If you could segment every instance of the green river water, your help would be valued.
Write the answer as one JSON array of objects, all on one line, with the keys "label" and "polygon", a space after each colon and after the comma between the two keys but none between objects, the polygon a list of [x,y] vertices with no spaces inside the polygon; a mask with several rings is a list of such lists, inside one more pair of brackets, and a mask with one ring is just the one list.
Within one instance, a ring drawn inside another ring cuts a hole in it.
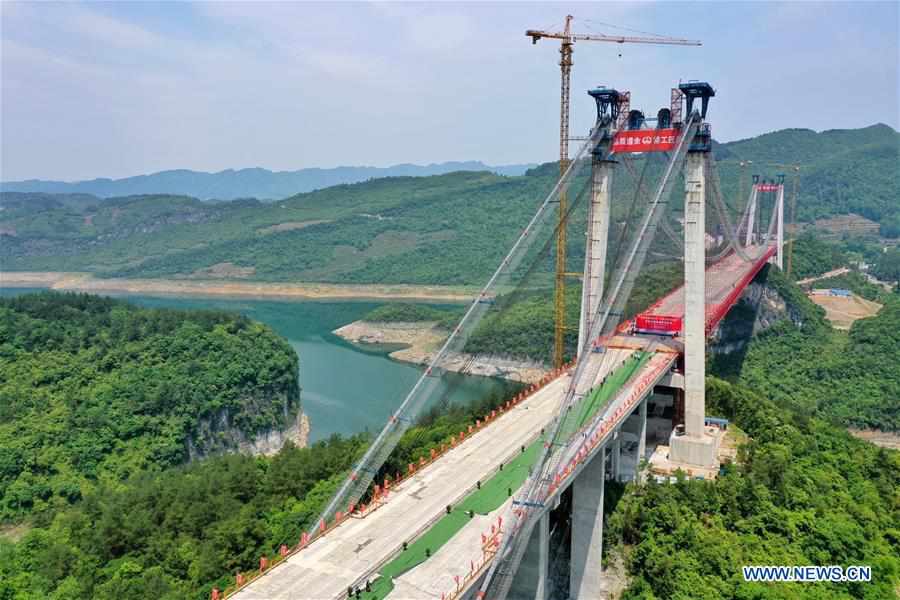
[{"label": "green river water", "polygon": [[[122,298],[143,306],[186,309],[205,308],[236,311],[267,324],[288,340],[300,356],[299,368],[302,409],[311,421],[311,443],[336,433],[351,434],[366,430],[377,433],[423,371],[420,367],[391,360],[384,349],[363,350],[332,334],[332,330],[358,319],[381,303],[348,301],[336,302],[288,301],[132,296]],[[441,384],[452,389],[449,399],[453,402],[464,402],[475,399],[502,388],[502,382],[490,378],[447,374]],[[39,290],[0,288],[0,296],[9,296]]]}]

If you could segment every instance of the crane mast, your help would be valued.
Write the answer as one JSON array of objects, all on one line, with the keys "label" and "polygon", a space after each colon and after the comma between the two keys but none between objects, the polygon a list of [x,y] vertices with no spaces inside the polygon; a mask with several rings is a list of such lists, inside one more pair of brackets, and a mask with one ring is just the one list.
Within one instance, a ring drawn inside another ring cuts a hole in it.
[{"label": "crane mast", "polygon": [[[557,248],[555,269],[556,273],[555,284],[554,307],[555,318],[553,363],[555,368],[561,367],[564,361],[565,309],[565,288],[567,239],[566,216],[568,212],[568,188],[562,187],[559,195],[557,237]],[[561,81],[560,126],[560,148],[559,169],[561,179],[568,168],[570,82],[573,48],[570,32],[571,15],[567,15],[564,32],[565,38],[561,41],[560,54]]]},{"label": "crane mast", "polygon": [[[541,38],[560,39],[561,98],[560,103],[560,156],[559,160],[560,178],[566,172],[568,165],[570,80],[573,63],[572,59],[575,41],[595,41],[602,42],[701,46],[701,41],[659,36],[636,37],[626,36],[613,36],[601,34],[576,34],[571,31],[572,15],[566,15],[563,31],[527,30],[525,35],[531,38],[534,45]],[[564,359],[565,310],[566,256],[566,224],[568,209],[567,189],[561,188],[559,196],[555,273],[554,314],[555,318],[553,363],[556,368],[561,367]]]}]

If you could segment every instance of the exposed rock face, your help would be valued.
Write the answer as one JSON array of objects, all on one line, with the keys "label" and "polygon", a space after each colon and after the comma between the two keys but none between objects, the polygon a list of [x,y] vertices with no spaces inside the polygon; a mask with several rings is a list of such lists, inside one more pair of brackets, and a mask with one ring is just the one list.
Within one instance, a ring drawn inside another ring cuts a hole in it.
[{"label": "exposed rock face", "polygon": [[777,290],[758,277],[744,291],[738,302],[721,323],[711,337],[709,351],[714,354],[726,354],[744,349],[749,342],[752,336],[764,331],[781,321],[788,319],[796,325],[802,327],[803,317],[799,310],[789,305]]},{"label": "exposed rock face", "polygon": [[300,448],[307,446],[310,427],[309,419],[304,413],[298,412],[292,424],[284,430],[271,430],[257,434],[252,440],[244,440],[239,443],[239,451],[256,456],[260,455],[267,456],[273,455],[280,451],[289,440],[296,446]]},{"label": "exposed rock face", "polygon": [[[396,360],[422,365],[428,365],[436,354],[448,336],[449,332],[436,327],[436,322],[431,321],[417,322],[378,322],[356,321],[333,331],[333,333],[353,343],[359,344],[402,345],[401,349],[390,352],[389,356]],[[451,371],[490,377],[498,377],[524,383],[534,383],[545,375],[548,369],[541,363],[508,356],[490,355],[475,355],[459,352],[449,352],[442,361],[441,368]]]},{"label": "exposed rock face", "polygon": [[189,461],[200,460],[210,455],[235,451],[256,456],[271,456],[280,451],[288,441],[301,448],[307,446],[310,428],[309,418],[297,408],[290,408],[285,404],[285,422],[288,426],[281,428],[273,428],[258,432],[255,436],[249,437],[232,424],[226,411],[221,411],[213,418],[201,418],[196,433],[188,438],[187,447]]}]

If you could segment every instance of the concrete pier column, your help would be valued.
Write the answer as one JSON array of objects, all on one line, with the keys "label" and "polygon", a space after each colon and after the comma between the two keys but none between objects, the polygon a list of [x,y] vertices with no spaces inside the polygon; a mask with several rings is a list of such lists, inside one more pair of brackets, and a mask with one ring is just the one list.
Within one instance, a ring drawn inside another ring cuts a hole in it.
[{"label": "concrete pier column", "polygon": [[710,467],[717,462],[717,437],[706,435],[705,426],[705,195],[705,166],[707,157],[704,152],[689,152],[686,163],[685,182],[684,266],[685,276],[684,292],[685,304],[683,327],[684,337],[684,431],[675,430],[670,438],[670,457],[673,462]]},{"label": "concrete pier column", "polygon": [[549,591],[549,518],[550,514],[548,509],[539,520],[535,526],[530,537],[520,566],[517,571],[510,590],[510,598],[524,599],[547,600]]},{"label": "concrete pier column", "polygon": [[582,299],[578,347],[580,351],[589,332],[591,322],[597,310],[603,295],[610,214],[610,198],[614,161],[601,159],[595,155],[592,162],[592,178],[591,201],[588,211],[586,250],[582,291]]},{"label": "concrete pier column", "polygon": [[622,450],[621,445],[622,433],[622,429],[616,430],[615,439],[612,444],[611,457],[611,478],[615,481],[619,482],[621,473],[621,460]]},{"label": "concrete pier column", "polygon": [[692,152],[687,155],[685,179],[684,242],[685,302],[684,323],[685,387],[685,432],[687,436],[700,437],[704,432],[705,406],[705,197],[705,153]]},{"label": "concrete pier column", "polygon": [[601,597],[602,566],[603,508],[606,462],[606,448],[603,446],[573,482],[572,498],[570,581],[570,598],[592,599]]},{"label": "concrete pier column", "polygon": [[641,461],[645,459],[646,449],[647,424],[648,396],[641,401],[639,408],[639,417],[638,438],[637,455],[634,480],[638,480],[640,472]]}]

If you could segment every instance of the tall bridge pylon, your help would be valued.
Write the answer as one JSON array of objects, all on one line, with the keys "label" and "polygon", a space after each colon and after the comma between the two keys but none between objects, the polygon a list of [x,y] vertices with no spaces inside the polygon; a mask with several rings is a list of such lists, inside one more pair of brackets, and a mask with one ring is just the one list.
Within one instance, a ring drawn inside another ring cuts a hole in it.
[{"label": "tall bridge pylon", "polygon": [[[754,181],[754,201],[734,228],[722,195],[706,117],[712,86],[692,81],[672,91],[672,103],[651,120],[630,106],[630,94],[606,88],[590,90],[599,111],[596,125],[561,179],[547,197],[410,392],[343,483],[314,526],[293,550],[283,545],[281,559],[296,568],[272,569],[264,562],[250,580],[236,576],[236,599],[384,597],[364,595],[373,579],[381,587],[400,578],[395,570],[380,570],[391,561],[421,560],[419,542],[445,516],[468,532],[438,551],[456,557],[479,532],[470,530],[489,517],[467,510],[468,520],[457,522],[451,513],[488,478],[527,455],[528,476],[510,501],[492,509],[490,530],[456,573],[446,560],[429,560],[434,547],[425,548],[425,562],[401,577],[419,575],[418,584],[451,577],[456,584],[450,598],[546,598],[550,590],[551,541],[559,539],[550,526],[563,510],[571,529],[566,539],[569,570],[565,581],[571,597],[599,598],[602,585],[603,498],[606,479],[628,479],[646,453],[651,399],[662,388],[681,406],[669,442],[669,454],[686,469],[703,469],[714,477],[717,439],[709,433],[703,392],[705,341],[766,261],[780,262],[783,218],[783,185]],[[517,270],[529,272],[543,251],[532,252],[543,230],[548,246],[555,237],[556,201],[578,172],[590,168],[590,178],[578,177],[590,189],[578,353],[574,365],[555,371],[459,436],[410,468],[407,477],[383,478],[384,461],[420,413],[440,397],[439,379],[448,360],[459,356],[477,323],[512,286]],[[625,305],[659,228],[684,252],[685,284],[633,318],[625,320]],[[631,168],[635,155],[647,165],[649,156],[665,157],[658,183],[648,192],[637,178],[632,209],[611,246],[611,216],[618,211],[613,185],[619,163]],[[681,173],[684,177],[683,232],[677,232],[666,222],[670,196]],[[761,231],[762,205],[774,198],[767,231]],[[707,210],[719,220],[715,237],[706,233]]]},{"label": "tall bridge pylon", "polygon": [[[677,110],[660,111],[654,133],[642,128],[643,114],[634,110],[621,118],[622,130],[613,130],[607,111],[616,90],[592,90],[598,109],[592,165],[592,202],[589,206],[578,358],[563,402],[542,456],[505,517],[511,524],[475,597],[504,600],[515,587],[515,598],[524,597],[515,580],[525,557],[546,557],[547,549],[528,550],[547,539],[547,518],[565,488],[570,490],[571,527],[569,596],[573,598],[602,598],[600,551],[602,546],[604,481],[609,474],[618,479],[624,422],[637,414],[642,459],[647,426],[647,398],[620,407],[612,416],[619,424],[608,430],[601,424],[584,428],[582,436],[560,436],[565,414],[579,405],[592,381],[589,368],[591,349],[603,350],[612,335],[629,331],[620,324],[622,310],[662,216],[659,203],[664,203],[675,173],[684,169],[683,287],[680,291],[680,318],[659,313],[666,303],[659,303],[632,321],[629,330],[645,334],[681,336],[684,375],[678,380],[683,396],[683,423],[673,430],[669,442],[671,460],[676,464],[716,469],[719,438],[710,433],[705,412],[705,340],[767,258],[780,268],[783,243],[783,185],[754,182],[749,204],[738,227],[732,227],[721,193],[716,166],[711,153],[711,132],[705,119],[714,88],[704,81],[680,84],[671,104],[686,98],[687,117],[668,146],[659,128]],[[645,214],[639,234],[604,290],[608,235],[611,180],[616,162],[611,157],[616,153],[661,151],[672,151],[668,165]],[[730,254],[750,265],[741,281],[724,290],[716,289],[717,303],[709,307],[706,207],[711,200],[725,234],[725,248],[715,259],[720,260]],[[760,194],[776,192],[768,232],[755,234]],[[549,586],[546,559],[527,567],[531,579],[537,578],[535,599],[545,600]]]}]

